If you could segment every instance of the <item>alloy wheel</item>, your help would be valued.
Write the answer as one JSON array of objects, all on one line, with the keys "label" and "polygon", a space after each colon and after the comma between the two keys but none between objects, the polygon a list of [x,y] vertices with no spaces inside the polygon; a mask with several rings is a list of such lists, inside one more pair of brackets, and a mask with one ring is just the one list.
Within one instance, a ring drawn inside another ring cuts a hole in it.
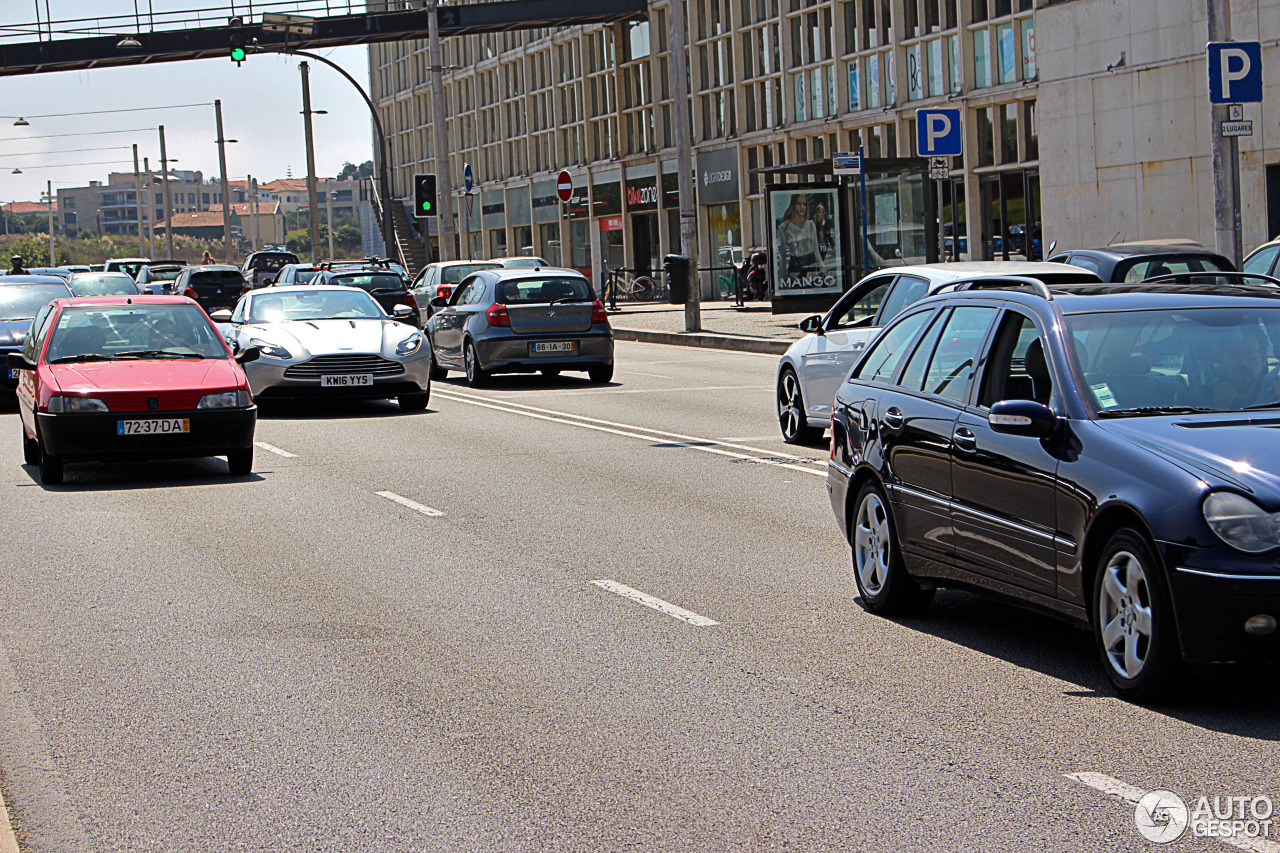
[{"label": "alloy wheel", "polygon": [[887,513],[879,495],[872,492],[865,496],[858,510],[855,523],[854,546],[855,569],[862,587],[869,596],[876,596],[884,589],[892,556],[891,550],[893,540]]},{"label": "alloy wheel", "polygon": [[1131,552],[1122,550],[1114,554],[1105,567],[1099,594],[1098,618],[1101,625],[1101,641],[1107,661],[1117,674],[1127,679],[1133,679],[1142,673],[1151,650],[1154,629],[1152,609],[1152,592],[1141,561]]},{"label": "alloy wheel", "polygon": [[794,441],[806,425],[803,421],[804,417],[803,404],[798,379],[794,373],[789,370],[783,374],[778,386],[778,405],[779,421],[784,439],[789,442]]}]

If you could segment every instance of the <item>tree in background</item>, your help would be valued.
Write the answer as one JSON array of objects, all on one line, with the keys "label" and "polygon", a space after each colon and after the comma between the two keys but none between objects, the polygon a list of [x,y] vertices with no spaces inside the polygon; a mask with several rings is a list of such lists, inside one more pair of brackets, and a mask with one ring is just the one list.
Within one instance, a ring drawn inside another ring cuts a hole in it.
[{"label": "tree in background", "polygon": [[371,178],[373,175],[373,160],[368,160],[358,166],[349,162],[345,162],[337,177],[338,180],[354,180],[366,178]]}]

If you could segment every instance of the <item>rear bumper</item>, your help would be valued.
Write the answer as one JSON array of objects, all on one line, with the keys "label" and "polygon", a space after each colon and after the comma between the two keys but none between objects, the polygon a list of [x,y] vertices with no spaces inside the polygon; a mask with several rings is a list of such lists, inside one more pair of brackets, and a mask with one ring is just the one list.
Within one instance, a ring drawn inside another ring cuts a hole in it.
[{"label": "rear bumper", "polygon": [[[96,460],[102,461],[142,459],[185,458],[223,455],[252,447],[257,411],[256,405],[245,409],[113,413],[99,414],[37,414],[38,429],[45,452],[68,462]],[[118,435],[118,422],[122,420],[146,420],[158,418],[181,418],[189,421],[190,432],[165,435]]]},{"label": "rear bumper", "polygon": [[[614,360],[614,343],[611,333],[584,333],[586,334],[532,335],[482,339],[475,341],[482,369],[492,372],[532,372],[545,369],[584,370],[597,365],[612,364]],[[576,354],[548,353],[534,354],[532,344],[540,342],[558,342],[571,341],[576,342]]]}]

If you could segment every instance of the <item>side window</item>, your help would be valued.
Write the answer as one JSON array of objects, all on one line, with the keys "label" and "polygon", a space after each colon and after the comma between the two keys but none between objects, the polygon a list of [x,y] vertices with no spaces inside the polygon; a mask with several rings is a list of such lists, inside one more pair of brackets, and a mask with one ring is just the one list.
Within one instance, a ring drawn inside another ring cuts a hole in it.
[{"label": "side window", "polygon": [[23,355],[30,361],[35,361],[43,343],[44,336],[47,331],[48,321],[52,312],[53,305],[45,305],[38,313],[32,323],[31,330],[24,341],[22,348]]},{"label": "side window", "polygon": [[852,291],[841,301],[826,329],[850,328],[870,324],[874,318],[895,278],[894,276],[882,276],[863,283]]},{"label": "side window", "polygon": [[1245,260],[1241,271],[1248,273],[1269,274],[1278,254],[1280,254],[1280,243],[1262,248]]},{"label": "side window", "polygon": [[853,378],[885,382],[891,381],[896,370],[908,350],[908,346],[922,326],[932,316],[932,312],[924,311],[907,317],[884,332],[853,374]]},{"label": "side window", "polygon": [[907,364],[900,383],[905,388],[918,391],[922,389],[926,370],[946,321],[949,316],[948,312],[943,311],[939,313],[929,330],[916,346]]},{"label": "side window", "polygon": [[887,325],[890,321],[913,303],[925,297],[928,292],[929,284],[927,280],[911,276],[904,275],[899,278],[886,297],[876,322],[880,325]]},{"label": "side window", "polygon": [[467,300],[467,304],[476,304],[482,301],[485,290],[485,285],[482,280],[476,279],[471,285],[468,290]]},{"label": "side window", "polygon": [[243,323],[248,310],[248,306],[251,300],[251,298],[243,298],[238,301],[233,312],[231,319],[233,323]]},{"label": "side window", "polygon": [[477,280],[473,278],[464,281],[454,290],[449,302],[450,305],[455,306],[466,304],[470,289],[473,285],[477,284]]},{"label": "side window", "polygon": [[1045,355],[1043,341],[1032,318],[1010,310],[1002,322],[993,343],[978,403],[983,409],[1003,400],[1031,400],[1048,405],[1052,398],[1052,382]]},{"label": "side window", "polygon": [[961,401],[965,398],[969,382],[974,372],[986,333],[997,312],[997,308],[978,306],[962,306],[955,309],[944,327],[926,373],[923,391]]}]

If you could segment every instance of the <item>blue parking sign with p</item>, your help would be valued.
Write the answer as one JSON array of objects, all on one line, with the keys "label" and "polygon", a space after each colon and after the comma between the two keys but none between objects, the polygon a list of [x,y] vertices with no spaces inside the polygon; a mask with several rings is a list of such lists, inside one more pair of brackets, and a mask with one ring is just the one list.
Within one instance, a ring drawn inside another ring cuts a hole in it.
[{"label": "blue parking sign with p", "polygon": [[1211,104],[1224,104],[1262,102],[1263,98],[1262,55],[1260,42],[1218,42],[1207,44],[1207,56],[1209,96]]},{"label": "blue parking sign with p", "polygon": [[917,145],[918,157],[962,156],[961,110],[957,108],[922,108],[917,111]]}]

